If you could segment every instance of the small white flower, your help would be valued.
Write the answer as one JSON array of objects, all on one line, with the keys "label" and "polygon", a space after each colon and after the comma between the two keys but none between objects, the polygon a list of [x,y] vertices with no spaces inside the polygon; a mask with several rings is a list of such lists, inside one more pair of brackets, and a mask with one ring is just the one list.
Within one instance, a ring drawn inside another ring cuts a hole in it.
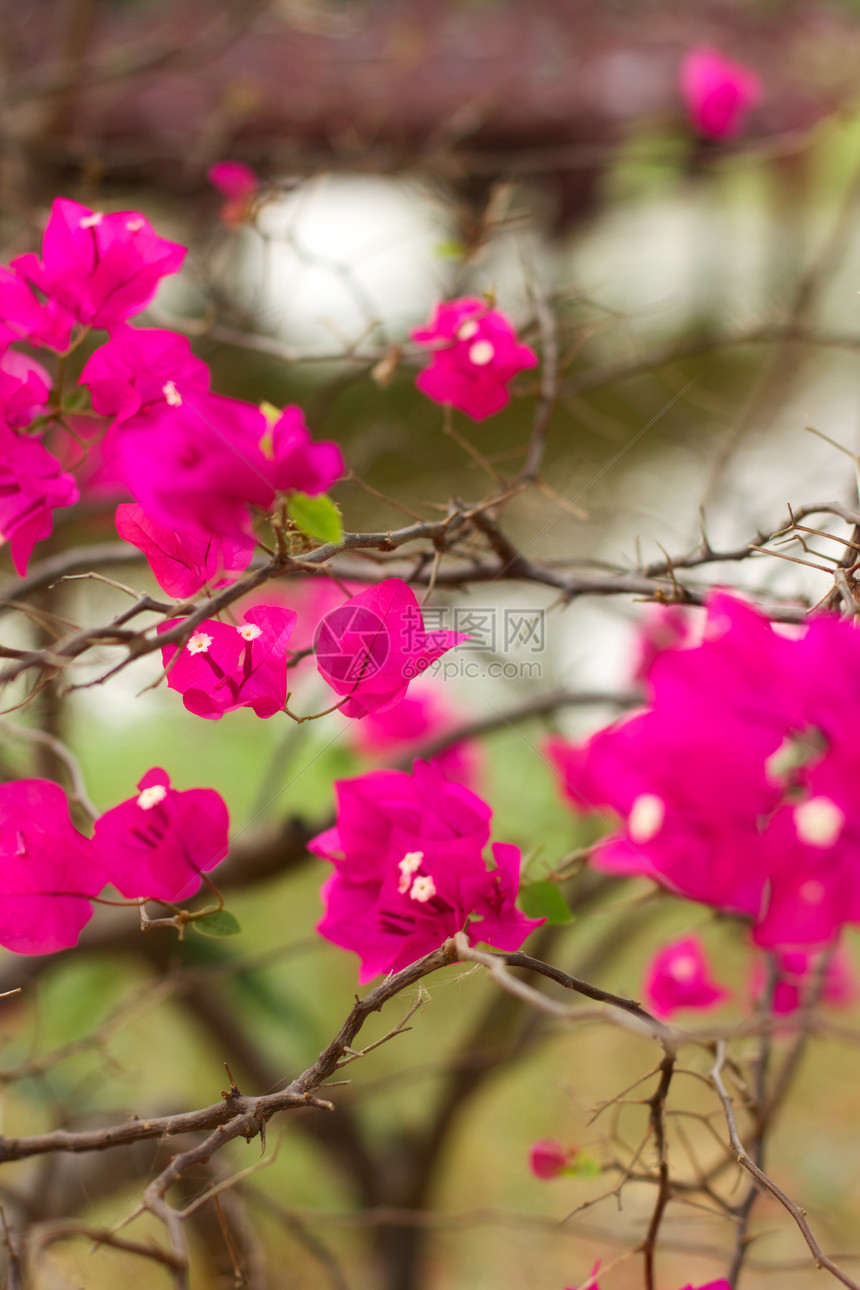
[{"label": "small white flower", "polygon": [[143,218],[137,218],[126,222],[126,230],[133,233],[140,231],[144,226],[145,222]]},{"label": "small white flower", "polygon": [[495,356],[495,348],[491,342],[485,339],[481,339],[474,342],[470,347],[468,351],[469,360],[476,366],[484,366],[492,362]]},{"label": "small white flower", "polygon": [[697,964],[695,959],[689,955],[682,955],[671,961],[670,972],[672,978],[679,982],[692,980],[696,976],[697,970]]},{"label": "small white flower", "polygon": [[837,804],[827,797],[820,796],[811,798],[795,807],[793,812],[795,826],[799,839],[808,845],[820,848],[828,848],[833,846],[841,833],[845,820],[844,814]]},{"label": "small white flower", "polygon": [[631,840],[636,843],[645,843],[653,839],[661,829],[665,815],[665,802],[659,797],[652,794],[642,794],[634,800],[628,820],[628,830]]},{"label": "small white flower", "polygon": [[190,653],[195,654],[207,652],[210,648],[213,642],[213,638],[209,635],[203,632],[193,634],[187,644],[187,648]]},{"label": "small white flower", "polygon": [[425,854],[421,851],[407,852],[397,866],[402,874],[398,886],[398,893],[403,894],[409,891],[412,880],[412,875],[420,868]]},{"label": "small white flower", "polygon": [[410,898],[421,903],[425,903],[433,898],[436,893],[435,883],[431,876],[419,876],[414,879],[409,894]]},{"label": "small white flower", "polygon": [[173,381],[169,380],[164,385],[162,391],[166,401],[170,406],[181,406],[183,401]]},{"label": "small white flower", "polygon": [[164,785],[156,784],[143,789],[137,799],[138,806],[143,810],[149,810],[164,800],[167,794],[167,789]]},{"label": "small white flower", "polygon": [[236,629],[239,634],[244,640],[249,642],[259,638],[262,634],[262,630],[258,625],[252,624],[237,625]]},{"label": "small white flower", "polygon": [[467,341],[476,335],[479,329],[478,324],[474,319],[468,319],[461,324],[457,330],[457,337],[462,341]]},{"label": "small white flower", "polygon": [[104,212],[94,212],[88,216],[82,217],[79,222],[80,229],[86,229],[99,226],[104,218]]}]

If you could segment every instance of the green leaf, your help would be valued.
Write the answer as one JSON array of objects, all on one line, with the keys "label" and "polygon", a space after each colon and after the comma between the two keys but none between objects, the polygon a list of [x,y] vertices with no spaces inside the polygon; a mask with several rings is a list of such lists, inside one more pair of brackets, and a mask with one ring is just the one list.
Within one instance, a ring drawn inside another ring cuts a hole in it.
[{"label": "green leaf", "polygon": [[578,1152],[571,1164],[562,1171],[566,1175],[587,1178],[599,1176],[602,1171],[601,1167],[595,1159],[583,1152]]},{"label": "green leaf", "polygon": [[63,412],[73,413],[89,406],[89,397],[86,390],[80,387],[76,387],[63,397],[62,408]]},{"label": "green leaf", "polygon": [[193,920],[191,924],[200,934],[215,937],[223,937],[235,935],[241,931],[241,927],[237,917],[225,909],[211,912]]},{"label": "green leaf", "polygon": [[545,918],[550,925],[564,924],[572,921],[573,916],[558,886],[552,882],[545,879],[526,883],[520,890],[519,899],[519,907],[529,918]]},{"label": "green leaf", "polygon": [[301,531],[313,539],[338,545],[343,539],[343,530],[340,511],[336,504],[326,495],[312,497],[302,493],[293,493],[289,501],[288,514]]}]

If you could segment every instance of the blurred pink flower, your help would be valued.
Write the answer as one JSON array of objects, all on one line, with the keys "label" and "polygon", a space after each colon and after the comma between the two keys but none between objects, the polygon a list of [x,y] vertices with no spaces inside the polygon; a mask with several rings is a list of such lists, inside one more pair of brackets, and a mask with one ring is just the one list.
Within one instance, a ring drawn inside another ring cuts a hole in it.
[{"label": "blurred pink flower", "polygon": [[18,573],[23,577],[35,543],[49,536],[53,527],[52,510],[74,504],[79,498],[78,488],[72,476],[63,470],[60,462],[38,442],[3,428],[0,432],[0,541],[9,542],[13,562]]},{"label": "blurred pink flower", "polygon": [[119,536],[143,552],[160,587],[171,596],[182,599],[192,596],[206,586],[212,589],[229,585],[237,579],[248,566],[253,555],[255,543],[250,532],[242,539],[219,538],[165,526],[147,516],[142,507],[134,503],[119,505],[116,512],[116,528]]},{"label": "blurred pink flower", "polygon": [[19,954],[43,954],[74,946],[92,913],[91,898],[98,894],[108,880],[90,841],[72,825],[65,793],[55,782],[39,779],[21,779],[0,784],[0,944]]},{"label": "blurred pink flower", "polygon": [[56,198],[44,234],[41,260],[31,252],[11,261],[12,270],[87,326],[111,329],[150,303],[162,278],[180,270],[187,249],[157,235],[143,214],[131,211],[108,214],[93,211],[69,199]]},{"label": "blurred pink flower", "polygon": [[249,216],[252,205],[251,200],[260,187],[260,179],[254,170],[240,161],[222,160],[209,167],[207,176],[212,186],[227,199],[219,211],[219,218],[227,225],[233,227],[243,223]]},{"label": "blurred pink flower", "polygon": [[103,814],[96,822],[93,843],[97,859],[111,884],[127,899],[147,898],[176,903],[193,895],[201,886],[201,874],[212,869],[226,856],[228,848],[229,816],[225,802],[214,789],[201,788],[182,791],[171,788],[169,776],[161,768],[153,768],[138,783],[139,793]]},{"label": "blurred pink flower", "polygon": [[[235,625],[208,619],[199,625],[184,645],[168,644],[162,650],[163,666],[170,669],[167,676],[168,687],[181,693],[187,710],[206,719],[218,721],[225,713],[249,706],[260,718],[270,718],[285,708],[287,693],[287,649],[297,615],[292,611],[275,606],[258,605],[246,610],[243,623]],[[176,619],[159,625],[159,632],[164,632],[183,621]]]},{"label": "blurred pink flower", "polygon": [[339,710],[346,716],[360,718],[371,712],[391,708],[403,698],[410,683],[447,651],[469,637],[453,631],[426,632],[420,607],[414,594],[402,579],[388,578],[351,598],[344,604],[325,615],[318,625],[315,636],[317,666],[320,673],[337,694],[349,697]]},{"label": "blurred pink flower", "polygon": [[[420,693],[409,693],[392,707],[368,713],[362,721],[352,726],[352,737],[358,750],[369,756],[395,757],[441,736],[458,724],[457,713],[436,690],[424,690]],[[479,777],[480,747],[470,739],[453,745],[432,757],[448,778],[474,788]]]},{"label": "blurred pink flower", "polygon": [[539,358],[530,347],[519,344],[513,326],[503,314],[478,298],[466,297],[451,302],[438,304],[429,325],[414,330],[411,334],[413,340],[433,349],[430,365],[417,376],[416,385],[428,397],[442,404],[449,404],[479,421],[502,410],[509,401],[508,384],[519,371],[537,366]]},{"label": "blurred pink flower", "polygon": [[570,1148],[566,1147],[559,1141],[555,1139],[543,1139],[534,1143],[530,1149],[529,1166],[532,1173],[536,1178],[543,1180],[553,1179],[562,1175],[573,1158],[579,1152],[576,1147]]},{"label": "blurred pink flower", "polygon": [[[774,991],[772,1010],[779,1015],[788,1015],[798,1010],[816,975],[821,955],[801,950],[782,950],[777,952],[778,976]],[[840,947],[832,956],[826,968],[820,1001],[838,1007],[849,1007],[858,997],[857,981],[845,949]],[[757,957],[754,962],[750,989],[754,996],[760,996],[765,982],[765,973],[761,958]]]},{"label": "blurred pink flower", "polygon": [[636,653],[632,676],[635,681],[645,681],[656,658],[665,651],[688,643],[694,635],[694,626],[689,610],[678,604],[663,605],[653,604],[646,607],[644,618],[640,623],[636,643]]},{"label": "blurred pink flower", "polygon": [[732,138],[742,129],[747,111],[759,102],[762,96],[762,87],[759,77],[750,67],[732,61],[715,48],[702,46],[688,52],[682,62],[680,76],[682,92],[690,119],[695,129],[704,136],[720,140]]},{"label": "blurred pink flower", "polygon": [[643,993],[649,1005],[658,1017],[668,1017],[681,1008],[705,1009],[713,1006],[728,997],[729,992],[710,978],[708,966],[702,945],[696,937],[688,936],[664,947],[655,954],[647,970],[643,986]]}]

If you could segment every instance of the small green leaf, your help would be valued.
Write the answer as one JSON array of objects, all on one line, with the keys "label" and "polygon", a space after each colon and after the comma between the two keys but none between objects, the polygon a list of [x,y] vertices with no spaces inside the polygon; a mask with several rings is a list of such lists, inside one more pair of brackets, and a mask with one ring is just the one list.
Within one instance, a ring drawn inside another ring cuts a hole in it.
[{"label": "small green leaf", "polygon": [[64,396],[62,406],[62,411],[71,413],[82,410],[88,406],[89,402],[89,397],[86,390],[80,387],[77,387]]},{"label": "small green leaf", "polygon": [[191,924],[200,934],[215,937],[223,937],[235,935],[241,932],[241,927],[237,917],[225,909],[211,912],[193,920]]},{"label": "small green leaf", "polygon": [[601,1167],[595,1159],[583,1152],[578,1152],[572,1162],[562,1172],[566,1175],[587,1178],[599,1176],[602,1171]]},{"label": "small green leaf", "polygon": [[462,259],[465,249],[463,243],[457,239],[449,239],[441,242],[436,245],[435,250],[437,257],[444,259]]},{"label": "small green leaf", "polygon": [[326,495],[312,497],[302,493],[294,493],[290,498],[288,508],[289,516],[301,531],[313,539],[338,545],[343,539],[343,530],[340,511],[336,504]]},{"label": "small green leaf", "polygon": [[522,911],[530,918],[545,918],[550,925],[560,925],[572,921],[573,916],[558,886],[549,880],[538,880],[526,884],[520,889],[519,904]]}]

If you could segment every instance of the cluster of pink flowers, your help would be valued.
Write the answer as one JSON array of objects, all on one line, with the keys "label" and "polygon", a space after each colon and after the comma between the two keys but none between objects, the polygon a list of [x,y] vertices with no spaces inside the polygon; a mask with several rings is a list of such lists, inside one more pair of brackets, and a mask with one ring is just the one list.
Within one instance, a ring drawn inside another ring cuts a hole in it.
[{"label": "cluster of pink flowers", "polygon": [[860,922],[860,810],[854,788],[860,757],[860,632],[851,624],[829,615],[814,617],[804,629],[781,631],[745,602],[719,591],[710,598],[703,641],[695,647],[668,649],[653,661],[648,672],[649,707],[597,733],[582,747],[555,738],[548,746],[571,802],[580,812],[608,806],[622,822],[594,851],[593,864],[611,873],[647,875],[677,894],[745,917],[752,924],[755,943],[766,948],[821,947],[835,940],[843,924]]},{"label": "cluster of pink flowers", "polygon": [[40,440],[57,410],[50,374],[36,361],[10,348],[17,341],[65,355],[92,329],[105,329],[110,336],[86,363],[79,382],[89,391],[94,411],[109,422],[102,450],[112,472],[135,499],[134,511],[123,510],[118,520],[119,532],[144,550],[156,576],[174,593],[185,595],[235,578],[248,565],[253,551],[252,508],[268,512],[281,494],[294,491],[315,495],[326,491],[343,473],[343,459],[335,443],[313,443],[298,407],[288,407],[272,424],[260,407],[210,393],[209,367],[192,354],[186,338],[171,331],[133,327],[128,320],[150,303],[161,280],[181,268],[186,248],[158,236],[142,214],[132,211],[104,214],[62,197],[54,202],[40,254],[23,254],[0,272],[0,433],[4,452],[0,488],[0,535],[9,542],[16,567],[23,575],[34,544],[51,533],[53,509],[75,503],[79,494],[75,481]]},{"label": "cluster of pink flowers", "polygon": [[181,791],[172,788],[166,772],[153,768],[140,780],[138,794],[98,817],[93,838],[86,837],[72,823],[66,794],[55,782],[39,779],[21,779],[0,786],[0,944],[22,954],[50,953],[73,946],[92,914],[93,900],[109,884],[127,898],[177,903],[193,895],[200,887],[202,874],[214,868],[227,854],[229,821],[226,805],[215,790],[204,788]]},{"label": "cluster of pink flowers", "polygon": [[412,339],[432,349],[432,363],[417,376],[416,384],[421,391],[434,401],[454,407],[479,421],[502,410],[509,403],[508,383],[522,370],[535,367],[539,360],[531,348],[518,342],[514,328],[505,316],[482,299],[466,297],[438,305],[428,325],[412,331]]},{"label": "cluster of pink flowers", "polygon": [[498,842],[491,845],[495,867],[489,870],[483,854],[490,837],[491,808],[468,788],[447,780],[438,765],[418,761],[411,773],[383,769],[336,783],[337,824],[311,841],[310,850],[336,866],[322,893],[326,909],[317,930],[331,942],[356,953],[362,962],[359,979],[363,984],[379,974],[399,970],[440,946],[447,938],[465,929],[471,944],[484,942],[502,950],[515,950],[543,920],[529,919],[516,908],[521,859],[518,847]]}]

